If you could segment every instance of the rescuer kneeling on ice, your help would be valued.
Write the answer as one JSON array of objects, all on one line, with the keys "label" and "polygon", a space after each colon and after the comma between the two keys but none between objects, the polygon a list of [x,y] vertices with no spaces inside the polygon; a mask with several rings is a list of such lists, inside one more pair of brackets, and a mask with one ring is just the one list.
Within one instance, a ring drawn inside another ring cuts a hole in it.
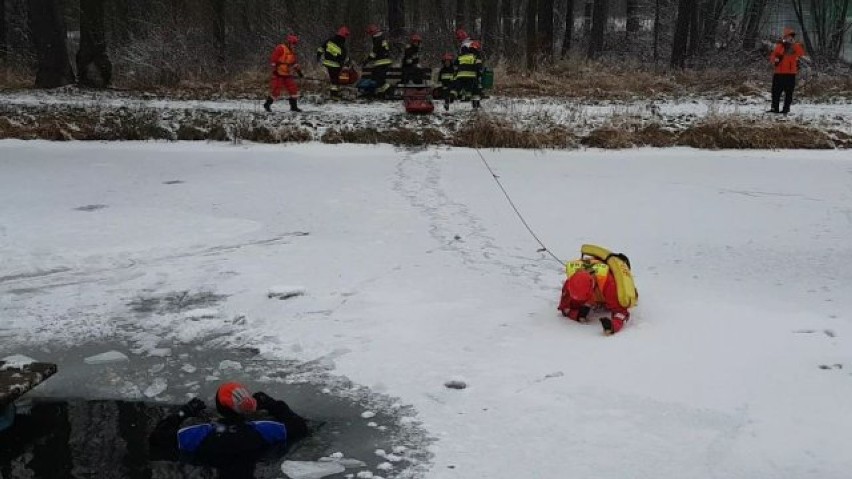
[{"label": "rescuer kneeling on ice", "polygon": [[561,299],[558,308],[564,316],[579,322],[587,322],[589,314],[595,308],[606,309],[610,316],[600,318],[605,335],[613,335],[622,329],[630,317],[629,309],[635,306],[638,300],[638,293],[635,287],[630,269],[629,259],[623,254],[614,254],[604,248],[592,245],[584,245],[581,250],[581,258],[566,263],[567,278],[563,286]]}]

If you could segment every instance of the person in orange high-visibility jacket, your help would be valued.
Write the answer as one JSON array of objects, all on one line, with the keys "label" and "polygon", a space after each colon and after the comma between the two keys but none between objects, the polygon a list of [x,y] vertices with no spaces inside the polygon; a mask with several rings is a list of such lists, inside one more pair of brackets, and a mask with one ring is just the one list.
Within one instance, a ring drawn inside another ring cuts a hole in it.
[{"label": "person in orange high-visibility jacket", "polygon": [[611,335],[619,332],[630,318],[630,314],[627,308],[623,307],[619,301],[617,283],[611,270],[605,263],[598,261],[575,260],[568,264],[569,275],[563,286],[561,298],[558,308],[563,315],[578,322],[587,322],[589,313],[596,307],[604,307],[611,315],[600,319],[605,335]]},{"label": "person in orange high-visibility jacket", "polygon": [[295,49],[299,42],[299,37],[293,34],[289,34],[286,39],[287,42],[277,45],[271,56],[270,62],[274,69],[270,83],[270,94],[267,98],[264,107],[266,111],[271,112],[271,107],[275,100],[279,98],[284,88],[288,92],[289,98],[290,110],[296,112],[302,111],[298,106],[299,90],[298,85],[294,78],[294,74],[301,78],[303,75]]},{"label": "person in orange high-visibility jacket", "polygon": [[[795,31],[788,27],[784,29],[783,36],[776,44],[770,56],[770,60],[774,67],[774,73],[772,85],[772,104],[770,112],[788,114],[792,103],[800,61],[806,56],[805,50],[801,44],[795,41]],[[783,92],[784,100],[783,110],[779,110],[780,100]]]}]

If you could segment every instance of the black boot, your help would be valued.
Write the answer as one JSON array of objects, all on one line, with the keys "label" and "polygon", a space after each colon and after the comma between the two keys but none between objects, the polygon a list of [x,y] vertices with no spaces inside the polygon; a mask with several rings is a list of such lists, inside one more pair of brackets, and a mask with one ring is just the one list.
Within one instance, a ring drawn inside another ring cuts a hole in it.
[{"label": "black boot", "polygon": [[297,100],[296,98],[289,98],[290,110],[290,111],[295,112],[301,112],[304,110],[302,110],[298,107]]},{"label": "black boot", "polygon": [[267,112],[272,112],[271,107],[274,101],[272,97],[267,97],[266,101],[263,106],[264,108]]},{"label": "black boot", "polygon": [[473,109],[479,109],[480,107],[480,100],[476,99],[472,100],[472,105]]}]

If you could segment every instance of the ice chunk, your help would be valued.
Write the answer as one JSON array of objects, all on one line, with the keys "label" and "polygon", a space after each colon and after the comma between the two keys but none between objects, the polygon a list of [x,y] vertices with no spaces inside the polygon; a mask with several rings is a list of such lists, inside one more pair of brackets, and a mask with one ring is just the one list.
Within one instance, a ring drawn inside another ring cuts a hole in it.
[{"label": "ice chunk", "polygon": [[328,457],[323,457],[318,460],[321,462],[334,462],[344,466],[346,469],[361,468],[368,466],[365,462],[355,459],[349,458],[345,458],[341,452],[337,452]]},{"label": "ice chunk", "polygon": [[188,311],[183,314],[183,318],[191,320],[197,320],[209,318],[214,318],[219,315],[219,311],[215,309],[211,308],[200,308]]},{"label": "ice chunk", "polygon": [[165,392],[168,386],[166,379],[158,376],[152,383],[143,393],[146,397],[151,398],[155,397]]},{"label": "ice chunk", "polygon": [[356,477],[360,479],[370,479],[374,477],[373,473],[369,471],[362,471],[358,473],[357,473]]},{"label": "ice chunk", "polygon": [[149,369],[149,373],[152,374],[157,374],[161,372],[165,369],[165,364],[163,363],[159,363],[161,364],[156,364],[150,368]]},{"label": "ice chunk", "polygon": [[15,354],[16,355],[7,356],[1,360],[5,363],[0,369],[3,370],[15,368],[21,368],[32,363],[36,362],[36,360],[25,355]]},{"label": "ice chunk", "polygon": [[289,479],[320,479],[327,476],[341,473],[345,471],[345,467],[335,462],[288,461],[283,462],[281,466],[281,470]]},{"label": "ice chunk", "polygon": [[341,452],[336,452],[330,455],[331,458],[340,459],[344,457],[344,454]]},{"label": "ice chunk", "polygon": [[376,422],[372,422],[372,421],[367,424],[368,427],[372,427],[373,428],[378,427],[378,424]]},{"label": "ice chunk", "polygon": [[219,367],[220,370],[241,370],[243,366],[239,362],[231,360],[224,360],[220,362]]},{"label": "ice chunk", "polygon": [[388,471],[393,469],[393,465],[389,462],[384,462],[375,467],[377,468],[376,469],[384,471]]},{"label": "ice chunk", "polygon": [[388,460],[386,461],[394,462],[398,462],[402,460],[402,457],[398,456],[394,454],[387,454],[384,458]]},{"label": "ice chunk", "polygon": [[370,411],[366,411],[361,414],[361,417],[365,419],[369,419],[375,417],[375,413]]},{"label": "ice chunk", "polygon": [[397,454],[401,454],[405,452],[408,449],[404,446],[397,446],[393,447],[393,453]]},{"label": "ice chunk", "polygon": [[156,348],[152,349],[148,352],[148,356],[155,357],[160,357],[162,358],[171,356],[172,352],[170,348]]},{"label": "ice chunk", "polygon": [[304,295],[306,291],[305,287],[297,286],[274,286],[268,289],[267,294],[268,298],[276,298],[282,300],[290,299],[291,298]]},{"label": "ice chunk", "polygon": [[112,350],[114,351],[110,351],[85,358],[84,361],[86,364],[93,365],[97,365],[106,364],[129,361],[128,356],[118,351]]},{"label": "ice chunk", "polygon": [[381,457],[385,457],[387,456],[387,452],[383,449],[376,449],[374,453],[376,454],[374,455]]},{"label": "ice chunk", "polygon": [[196,373],[197,369],[196,367],[192,365],[187,363],[182,366],[181,370],[185,372],[186,373],[191,374]]}]

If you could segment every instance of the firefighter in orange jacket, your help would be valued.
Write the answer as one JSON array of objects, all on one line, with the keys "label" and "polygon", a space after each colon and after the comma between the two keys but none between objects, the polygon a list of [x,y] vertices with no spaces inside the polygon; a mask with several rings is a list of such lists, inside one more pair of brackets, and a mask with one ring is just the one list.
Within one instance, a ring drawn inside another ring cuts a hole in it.
[{"label": "firefighter in orange jacket", "polygon": [[[594,307],[601,306],[609,312],[610,316],[600,318],[605,335],[611,335],[619,332],[630,318],[630,313],[619,301],[617,284],[613,273],[605,263],[595,261],[591,262],[575,261],[569,267],[570,275],[564,283],[560,302],[558,308],[563,315],[578,322],[587,322],[589,314]],[[575,263],[577,267],[570,267]]]},{"label": "firefighter in orange jacket", "polygon": [[289,34],[286,39],[286,43],[280,44],[276,47],[270,59],[270,62],[274,68],[270,85],[270,96],[268,96],[264,105],[266,111],[271,112],[271,107],[274,101],[280,97],[283,89],[288,92],[289,98],[290,110],[296,112],[303,111],[298,107],[299,89],[294,77],[295,74],[301,78],[303,75],[295,49],[299,42],[299,37],[293,34]]},{"label": "firefighter in orange jacket", "polygon": [[[776,44],[774,49],[770,56],[770,60],[774,66],[774,73],[772,85],[772,104],[770,112],[788,114],[790,109],[796,84],[796,76],[799,70],[799,63],[806,54],[802,45],[795,41],[795,31],[788,27],[784,29],[783,36]],[[783,109],[779,111],[780,100],[782,93],[785,95]]]}]

